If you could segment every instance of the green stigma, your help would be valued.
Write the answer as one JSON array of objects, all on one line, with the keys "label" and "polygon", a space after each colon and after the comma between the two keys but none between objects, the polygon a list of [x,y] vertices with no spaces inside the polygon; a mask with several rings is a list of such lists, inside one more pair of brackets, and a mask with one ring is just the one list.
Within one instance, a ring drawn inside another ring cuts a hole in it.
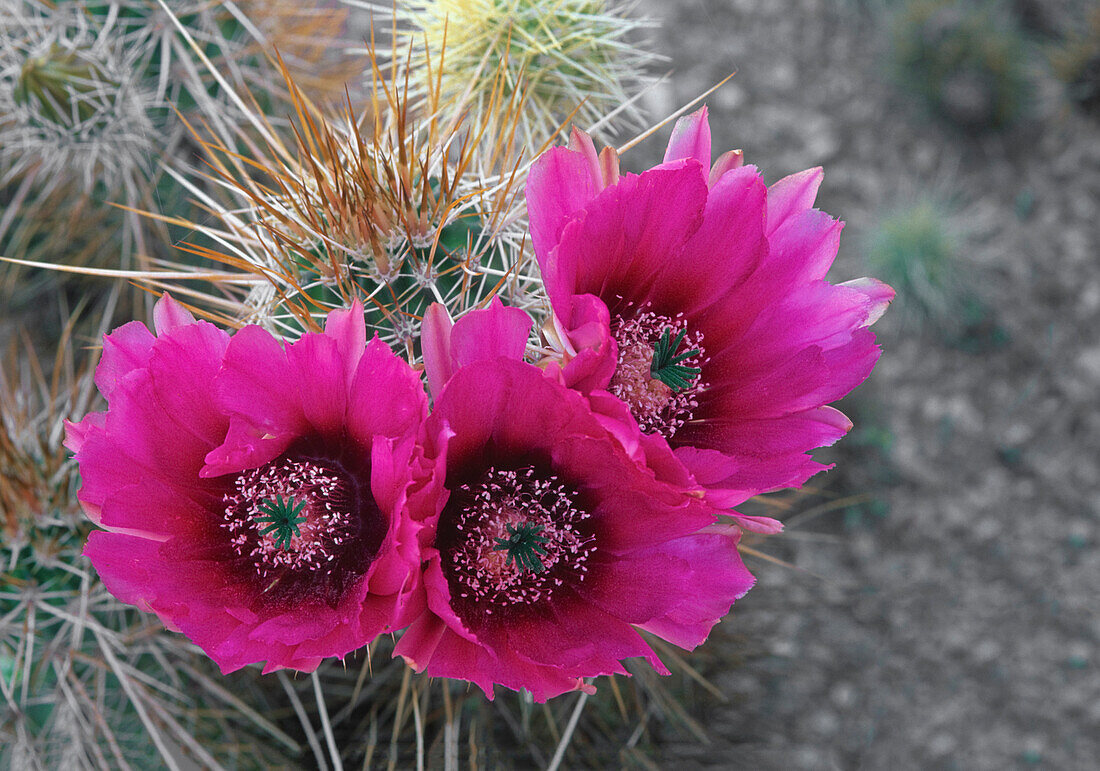
[{"label": "green stigma", "polygon": [[651,367],[651,376],[668,385],[673,391],[680,392],[689,388],[701,372],[700,367],[686,366],[682,362],[701,353],[700,349],[693,349],[678,355],[676,353],[686,335],[686,330],[682,330],[675,339],[671,339],[671,330],[666,327],[655,346]]},{"label": "green stigma", "polygon": [[530,571],[538,574],[546,569],[538,555],[544,555],[546,551],[542,544],[546,543],[547,539],[540,535],[543,528],[540,524],[529,522],[524,522],[516,526],[507,524],[508,538],[496,538],[497,545],[492,548],[497,551],[507,550],[507,565],[514,563],[523,571]]},{"label": "green stigma", "polygon": [[289,550],[292,537],[300,535],[299,527],[306,519],[305,515],[300,513],[305,505],[305,500],[295,504],[294,499],[290,497],[284,502],[282,495],[276,495],[274,500],[266,500],[260,503],[258,510],[267,516],[256,516],[256,521],[270,523],[259,533],[264,536],[272,532],[275,545],[285,550]]}]

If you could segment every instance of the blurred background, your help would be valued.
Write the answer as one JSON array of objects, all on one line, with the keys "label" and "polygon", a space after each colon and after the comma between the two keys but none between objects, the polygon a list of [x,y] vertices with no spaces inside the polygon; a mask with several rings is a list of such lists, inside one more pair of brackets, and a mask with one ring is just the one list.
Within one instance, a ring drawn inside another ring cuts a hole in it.
[{"label": "blurred background", "polygon": [[[646,92],[638,106],[656,121],[737,70],[708,100],[715,152],[739,147],[769,182],[818,164],[826,171],[817,206],[848,223],[831,281],[874,275],[896,287],[898,299],[876,329],[885,354],[869,380],[840,405],[856,424],[848,437],[819,456],[838,465],[798,493],[757,505],[787,522],[785,534],[753,546],[771,558],[748,557],[759,583],[690,660],[711,685],[681,691],[686,718],[648,725],[643,752],[620,756],[622,764],[641,767],[804,769],[903,768],[1095,768],[1100,751],[1100,20],[1096,0],[643,0],[630,14],[653,18],[646,48],[668,59],[648,65],[652,75],[671,74]],[[110,198],[138,208],[188,212],[187,192],[149,164],[152,152],[199,152],[166,107],[226,99],[215,84],[190,94],[170,93],[158,68],[181,53],[131,20],[141,54],[118,50],[96,64],[55,57],[49,66],[100,85],[67,107],[82,120],[125,89],[143,95],[148,135],[104,133],[109,158],[87,160],[68,188],[40,184],[52,170],[18,168],[41,136],[0,119],[0,254],[53,262],[58,255],[92,268],[135,266],[147,255],[183,260],[168,246],[185,232],[107,206],[88,215],[89,201]],[[73,345],[87,348],[111,318],[144,318],[148,299],[103,280],[0,267],[0,342],[8,350],[5,388],[38,367],[75,383],[73,363],[50,363],[76,309],[86,308]],[[287,8],[255,17],[285,34],[281,48],[314,93],[341,88],[345,69],[318,70],[316,46],[331,18],[300,18]],[[0,75],[47,89],[51,72],[30,72],[11,21],[1,23]],[[90,396],[78,388],[37,414],[22,400],[3,402],[9,419],[21,409],[27,425],[63,409],[87,409]],[[640,171],[661,159],[668,128],[623,155],[624,168]],[[253,50],[223,52],[238,83],[263,83]],[[46,446],[43,486],[64,460],[55,431]],[[27,93],[8,89],[0,114],[27,109]],[[358,8],[344,27],[364,38],[369,14]],[[74,22],[70,36],[88,35],[88,46],[109,44]],[[146,146],[151,133],[169,149]]]},{"label": "blurred background", "polygon": [[871,378],[839,406],[856,422],[852,433],[823,455],[836,463],[794,507],[786,534],[760,547],[794,565],[795,569],[751,561],[760,581],[718,630],[741,664],[726,670],[713,635],[714,680],[732,702],[705,710],[718,746],[682,742],[664,758],[691,758],[700,767],[825,768],[1094,768],[1100,753],[1100,331],[1100,4],[1065,0],[985,2],[838,0],[682,0],[645,6],[661,23],[656,36],[674,74],[658,93],[657,115],[677,106],[736,69],[736,76],[708,99],[715,149],[741,148],[769,182],[806,167],[825,166],[818,206],[847,222],[831,281],[874,275],[897,288],[897,300],[876,328],[884,353]]}]

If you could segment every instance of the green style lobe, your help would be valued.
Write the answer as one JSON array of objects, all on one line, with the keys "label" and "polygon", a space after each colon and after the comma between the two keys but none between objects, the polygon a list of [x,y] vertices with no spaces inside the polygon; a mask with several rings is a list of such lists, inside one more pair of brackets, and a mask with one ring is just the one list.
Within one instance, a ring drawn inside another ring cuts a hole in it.
[{"label": "green style lobe", "polygon": [[652,377],[659,380],[677,392],[684,391],[693,384],[701,372],[701,368],[682,364],[682,362],[701,353],[700,349],[693,349],[677,355],[676,352],[686,335],[686,330],[682,330],[675,339],[670,339],[670,329],[666,328],[655,345],[651,368]]},{"label": "green style lobe", "polygon": [[537,523],[525,522],[515,526],[507,524],[508,538],[496,538],[497,544],[493,548],[497,551],[507,550],[507,560],[506,564],[510,565],[514,562],[521,571],[527,571],[538,573],[546,569],[538,555],[545,555],[546,551],[542,544],[546,543],[547,539],[540,535],[543,526]]},{"label": "green style lobe", "polygon": [[275,499],[262,501],[258,507],[259,511],[267,516],[255,516],[257,522],[269,524],[260,531],[260,535],[274,534],[273,539],[276,546],[286,551],[290,548],[292,538],[300,535],[299,527],[306,519],[305,515],[300,513],[305,506],[305,501],[295,503],[292,497],[284,501],[282,495],[276,495]]}]

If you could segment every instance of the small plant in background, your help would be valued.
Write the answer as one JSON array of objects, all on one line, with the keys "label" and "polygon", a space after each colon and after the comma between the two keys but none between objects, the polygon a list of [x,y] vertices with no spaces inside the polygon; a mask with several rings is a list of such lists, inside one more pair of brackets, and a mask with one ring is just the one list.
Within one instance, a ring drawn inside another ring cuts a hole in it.
[{"label": "small plant in background", "polygon": [[1065,85],[1067,97],[1093,115],[1100,115],[1100,7],[1095,7],[1089,14],[1084,25],[1069,32],[1064,40],[1052,47],[1049,54],[1054,73]]},{"label": "small plant in background", "polygon": [[930,196],[923,196],[910,203],[896,206],[880,218],[866,236],[865,252],[868,264],[887,276],[897,290],[900,303],[929,318],[941,319],[952,315],[956,307],[954,295],[960,276],[958,263],[961,258],[962,244],[948,205]]},{"label": "small plant in background", "polygon": [[[440,52],[446,42],[446,66],[442,73],[440,101],[447,105],[466,104],[474,115],[483,112],[497,86],[498,66],[503,69],[504,97],[521,91],[526,99],[525,119],[518,128],[522,142],[532,154],[568,121],[605,139],[620,126],[639,128],[645,124],[634,100],[650,81],[645,70],[661,58],[646,49],[638,34],[652,23],[631,17],[632,4],[603,0],[417,0],[398,12],[408,28],[394,49],[399,57],[411,45],[418,48],[426,39],[428,51]],[[416,80],[425,84],[432,82],[431,61],[424,56],[412,59],[415,68],[426,71]]]},{"label": "small plant in background", "polygon": [[999,347],[1007,343],[1007,333],[996,321],[989,306],[982,299],[969,271],[963,266],[965,237],[956,206],[948,201],[927,193],[885,211],[863,237],[863,250],[868,267],[896,288],[901,316],[937,329],[949,344],[976,352]]},{"label": "small plant in background", "polygon": [[930,111],[963,129],[977,131],[1006,128],[1023,115],[1028,106],[1030,95],[1024,39],[1002,2],[970,2],[966,0],[907,0],[893,12],[891,54],[894,77],[902,89],[922,100]]}]

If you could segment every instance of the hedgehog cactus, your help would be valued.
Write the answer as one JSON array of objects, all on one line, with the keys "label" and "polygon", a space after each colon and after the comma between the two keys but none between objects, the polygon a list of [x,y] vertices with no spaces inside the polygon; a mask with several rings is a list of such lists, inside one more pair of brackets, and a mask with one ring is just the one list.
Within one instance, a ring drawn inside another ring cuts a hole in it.
[{"label": "hedgehog cactus", "polygon": [[[557,133],[562,124],[572,122],[605,139],[616,127],[612,114],[625,125],[642,126],[642,116],[631,97],[647,86],[646,68],[660,58],[646,49],[638,31],[651,25],[648,21],[631,18],[627,4],[590,0],[418,0],[400,12],[411,27],[404,44],[395,46],[397,54],[426,40],[429,51],[447,50],[446,64],[440,84],[444,103],[469,100],[472,111],[480,111],[491,97],[499,68],[503,71],[506,96],[517,90],[526,95],[526,116],[520,127],[523,141],[532,152]],[[430,70],[428,59],[413,60],[419,66]]]},{"label": "hedgehog cactus", "polygon": [[[180,217],[193,212],[181,191],[160,173],[159,162],[188,154],[185,125],[176,110],[197,121],[196,107],[210,120],[233,123],[243,117],[222,84],[252,84],[260,100],[274,101],[259,85],[270,81],[265,49],[277,44],[297,68],[315,65],[311,82],[330,95],[343,75],[319,63],[326,50],[314,41],[314,34],[333,41],[344,14],[338,10],[302,9],[292,2],[246,3],[251,19],[235,4],[197,0],[74,0],[54,4],[33,0],[0,0],[0,169],[0,196],[8,207],[0,222],[0,254],[6,257],[82,268],[133,267],[136,259],[157,255],[170,240],[165,227],[113,208],[114,204]],[[91,232],[110,230],[114,249],[84,248]],[[6,284],[13,283],[15,268],[5,264]],[[55,289],[60,274],[39,285]],[[65,212],[66,226],[58,227],[58,212]]]},{"label": "hedgehog cactus", "polygon": [[[230,250],[185,247],[197,254],[244,271],[225,283],[246,288],[236,293],[237,307],[209,298],[228,323],[257,322],[291,337],[315,327],[317,317],[358,297],[365,307],[369,331],[415,358],[421,318],[431,303],[442,302],[455,317],[499,294],[521,308],[535,304],[533,265],[523,252],[524,230],[520,167],[511,138],[520,109],[517,99],[505,100],[500,80],[488,104],[467,124],[454,117],[448,122],[437,104],[425,111],[427,118],[413,118],[406,88],[386,80],[375,66],[376,94],[359,115],[349,107],[342,115],[327,115],[313,108],[286,72],[290,92],[298,113],[293,144],[285,145],[272,128],[267,133],[267,146],[242,163],[233,136],[209,143],[219,175],[242,202],[239,209],[209,204],[218,224],[191,223],[197,232],[220,237]],[[257,176],[275,181],[260,185]]]},{"label": "hedgehog cactus", "polygon": [[[265,721],[239,711],[205,656],[143,615],[118,603],[104,588],[81,553],[91,527],[77,504],[78,473],[62,444],[64,419],[88,411],[94,394],[90,369],[74,364],[65,338],[49,381],[32,349],[13,351],[0,365],[0,768],[157,768],[168,758],[189,757],[203,767],[262,767],[289,762],[272,743],[257,740],[260,730],[277,739],[282,751],[297,752],[297,744]],[[262,705],[262,696],[252,693],[252,700]]]},{"label": "hedgehog cactus", "polygon": [[157,143],[154,137],[154,116],[164,105],[135,73],[137,58],[125,41],[97,24],[73,4],[47,9],[21,4],[0,22],[0,34],[8,43],[0,53],[0,166],[7,180],[29,180],[46,194],[59,185],[73,184],[86,194],[98,186],[112,195],[122,188],[129,191],[125,197],[136,200],[136,188],[147,175]]}]

